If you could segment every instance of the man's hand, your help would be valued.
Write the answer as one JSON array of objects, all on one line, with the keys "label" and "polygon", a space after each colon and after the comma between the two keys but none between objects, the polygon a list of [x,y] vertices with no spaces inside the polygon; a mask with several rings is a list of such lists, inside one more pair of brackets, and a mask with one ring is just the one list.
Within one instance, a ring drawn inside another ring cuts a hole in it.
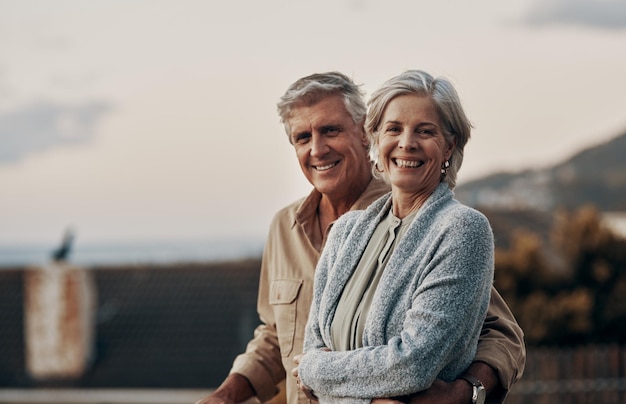
[{"label": "man's hand", "polygon": [[235,404],[246,400],[254,396],[255,392],[252,386],[246,377],[236,373],[234,373],[229,375],[215,392],[204,398],[199,400],[194,404]]},{"label": "man's hand", "polygon": [[471,402],[472,392],[472,388],[469,383],[462,379],[458,379],[449,383],[436,379],[428,389],[410,396],[410,400],[408,402],[411,404],[425,404],[429,403],[450,404],[466,404]]},{"label": "man's hand", "polygon": [[[449,383],[437,379],[428,389],[409,396],[407,401],[401,398],[401,402],[406,402],[412,404],[440,403],[443,404],[466,404],[471,402],[472,392],[472,386],[464,379],[459,378],[454,381]],[[488,396],[497,389],[501,389],[496,372],[490,366],[483,362],[478,361],[472,363],[465,373],[469,374],[480,380],[485,387]],[[378,402],[376,404],[391,403],[396,401],[384,401]]]},{"label": "man's hand", "polygon": [[468,404],[471,400],[472,390],[468,383],[464,380],[459,380],[449,383],[439,380],[435,380],[429,389],[407,396],[392,398],[379,398],[372,400],[372,404],[401,404],[405,403],[414,404],[430,404],[434,403],[441,404]]},{"label": "man's hand", "polygon": [[197,401],[195,404],[236,404],[236,401],[230,399],[227,395],[222,397],[220,393],[216,391],[216,392]]}]

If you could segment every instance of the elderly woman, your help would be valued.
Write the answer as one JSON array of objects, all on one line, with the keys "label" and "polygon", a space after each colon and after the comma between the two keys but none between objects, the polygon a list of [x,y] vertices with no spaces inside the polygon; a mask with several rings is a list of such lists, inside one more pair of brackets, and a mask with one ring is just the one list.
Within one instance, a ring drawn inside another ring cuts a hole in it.
[{"label": "elderly woman", "polygon": [[478,337],[487,309],[493,275],[494,248],[492,231],[484,215],[458,202],[452,193],[471,127],[451,82],[414,69],[392,78],[372,95],[365,127],[370,139],[375,172],[391,184],[392,191],[372,204],[367,210],[350,212],[341,217],[332,228],[316,270],[314,299],[305,335],[305,351],[294,372],[302,389],[314,392],[321,402],[368,402],[373,398],[405,396],[425,389],[437,378],[451,382],[468,367],[475,355]]}]

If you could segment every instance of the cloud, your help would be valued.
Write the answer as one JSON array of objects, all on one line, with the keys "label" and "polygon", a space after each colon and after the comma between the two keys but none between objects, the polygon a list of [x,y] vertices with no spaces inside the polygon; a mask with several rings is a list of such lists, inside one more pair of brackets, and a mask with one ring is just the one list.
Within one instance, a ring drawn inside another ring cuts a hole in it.
[{"label": "cloud", "polygon": [[536,2],[527,15],[526,21],[533,25],[542,25],[561,24],[585,26],[594,28],[615,29],[626,29],[626,0],[541,0]]},{"label": "cloud", "polygon": [[102,115],[111,108],[107,103],[96,101],[77,106],[69,106],[46,102],[40,102],[29,105],[19,110],[0,114],[0,164],[14,163],[29,155],[58,147],[85,143],[92,139],[95,133],[95,127]]}]

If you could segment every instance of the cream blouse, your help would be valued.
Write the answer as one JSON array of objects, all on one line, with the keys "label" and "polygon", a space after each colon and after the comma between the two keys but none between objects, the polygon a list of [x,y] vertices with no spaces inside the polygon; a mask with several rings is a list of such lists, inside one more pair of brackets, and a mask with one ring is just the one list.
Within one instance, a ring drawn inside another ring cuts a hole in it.
[{"label": "cream blouse", "polygon": [[379,223],[359,261],[357,268],[346,285],[337,306],[331,326],[331,332],[333,344],[333,350],[338,351],[353,350],[362,347],[362,334],[373,297],[382,274],[392,252],[405,233],[416,214],[418,209],[403,219],[394,216],[391,208],[386,217]]}]

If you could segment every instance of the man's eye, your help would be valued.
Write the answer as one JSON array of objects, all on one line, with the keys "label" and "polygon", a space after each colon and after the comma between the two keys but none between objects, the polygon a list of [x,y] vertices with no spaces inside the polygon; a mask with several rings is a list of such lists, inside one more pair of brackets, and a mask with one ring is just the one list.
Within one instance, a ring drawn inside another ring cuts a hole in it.
[{"label": "man's eye", "polygon": [[332,128],[327,128],[324,132],[325,135],[330,136],[336,136],[339,134],[339,130],[340,129],[331,127]]},{"label": "man's eye", "polygon": [[294,142],[296,144],[304,144],[308,142],[311,136],[307,134],[302,134],[295,137]]}]

